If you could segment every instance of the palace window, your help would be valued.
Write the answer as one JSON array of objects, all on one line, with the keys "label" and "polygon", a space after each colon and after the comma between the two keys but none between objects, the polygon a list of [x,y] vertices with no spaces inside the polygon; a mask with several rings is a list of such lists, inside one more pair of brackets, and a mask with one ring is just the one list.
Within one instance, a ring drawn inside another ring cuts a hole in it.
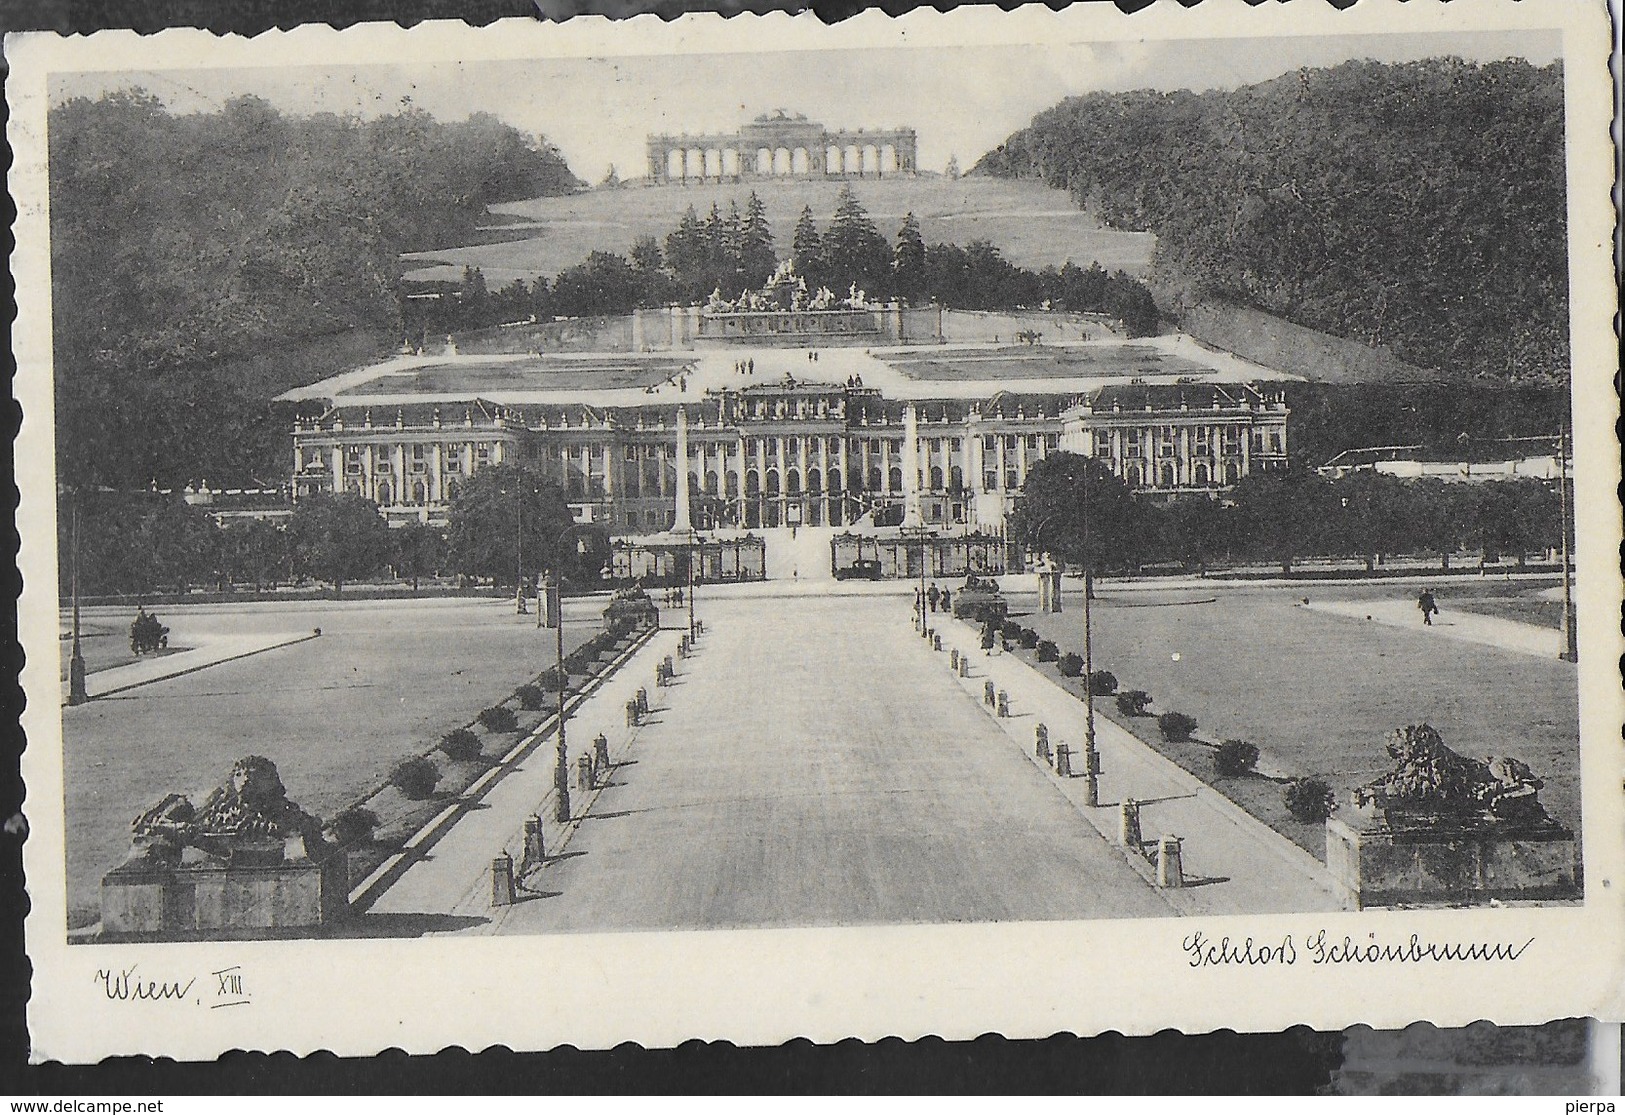
[{"label": "palace window", "polygon": [[1111,453],[1111,435],[1109,431],[1103,430],[1097,430],[1094,434],[1094,455],[1101,458],[1109,457]]},{"label": "palace window", "polygon": [[1194,431],[1194,439],[1193,453],[1204,456],[1211,454],[1212,444],[1212,428],[1207,426],[1199,426]]},{"label": "palace window", "polygon": [[1045,445],[1048,451],[1053,452],[1059,450],[1059,439],[1060,435],[1056,433],[1045,435]]},{"label": "palace window", "polygon": [[421,474],[426,473],[428,469],[429,447],[421,444],[415,444],[410,447],[409,456],[409,471],[414,474]]},{"label": "palace window", "polygon": [[1014,468],[1006,471],[1006,481],[1005,486],[1006,490],[1012,491],[1019,490],[1020,486],[1020,482],[1018,473]]},{"label": "palace window", "polygon": [[1128,458],[1140,458],[1144,456],[1144,449],[1145,431],[1140,428],[1132,428],[1124,431],[1123,442],[1124,456]]},{"label": "palace window", "polygon": [[1223,455],[1232,456],[1239,455],[1242,447],[1242,430],[1236,426],[1226,426],[1222,428],[1221,441]]},{"label": "palace window", "polygon": [[1157,430],[1156,453],[1158,457],[1174,456],[1177,441],[1177,432],[1174,426],[1158,426]]},{"label": "palace window", "polygon": [[474,462],[476,468],[489,465],[492,453],[492,449],[490,443],[479,443],[475,445]]},{"label": "palace window", "polygon": [[996,490],[998,486],[997,479],[997,471],[984,471],[983,482],[983,490],[986,492],[992,492]]},{"label": "palace window", "polygon": [[363,464],[362,449],[358,447],[347,447],[345,457],[345,470],[347,475],[360,475],[363,470]]}]

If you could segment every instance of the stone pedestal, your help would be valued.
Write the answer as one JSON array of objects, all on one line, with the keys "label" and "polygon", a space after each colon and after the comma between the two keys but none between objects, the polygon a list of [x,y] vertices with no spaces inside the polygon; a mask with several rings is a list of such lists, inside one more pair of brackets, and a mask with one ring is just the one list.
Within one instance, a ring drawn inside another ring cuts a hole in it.
[{"label": "stone pedestal", "polygon": [[1580,897],[1580,863],[1574,834],[1558,825],[1521,828],[1498,825],[1414,828],[1393,825],[1380,816],[1356,814],[1346,819],[1336,817],[1327,822],[1327,865],[1346,904],[1355,909],[1374,906],[1451,904]]},{"label": "stone pedestal", "polygon": [[344,855],[333,854],[320,861],[292,861],[262,866],[129,862],[114,868],[103,877],[101,888],[102,935],[106,936],[261,936],[267,931],[310,932],[330,926],[348,914],[348,870]]}]

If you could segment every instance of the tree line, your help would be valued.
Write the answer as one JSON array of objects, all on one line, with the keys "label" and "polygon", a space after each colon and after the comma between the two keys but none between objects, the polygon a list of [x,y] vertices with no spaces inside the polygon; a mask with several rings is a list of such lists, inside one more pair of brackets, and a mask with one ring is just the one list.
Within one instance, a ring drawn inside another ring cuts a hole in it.
[{"label": "tree line", "polygon": [[[1097,571],[1133,572],[1147,566],[1174,562],[1192,571],[1265,560],[1289,572],[1298,560],[1310,557],[1356,558],[1370,569],[1394,555],[1432,555],[1447,569],[1452,556],[1465,550],[1519,561],[1561,545],[1559,495],[1552,486],[1532,479],[1471,483],[1407,480],[1362,470],[1334,480],[1303,469],[1250,475],[1221,500],[1193,498],[1160,504],[1135,495],[1099,461],[1059,452],[1031,469],[1010,525],[1012,539]],[[353,493],[302,498],[286,521],[246,520],[221,527],[204,508],[187,505],[179,496],[94,493],[77,496],[80,587],[85,595],[140,595],[235,586],[257,590],[315,581],[335,587],[385,574],[418,587],[419,578],[448,575],[499,585],[531,584],[540,571],[553,570],[594,583],[608,558],[603,536],[577,531],[559,486],[528,465],[505,463],[480,470],[457,491],[445,530],[417,523],[389,529],[375,504]],[[74,517],[70,510],[59,522],[60,582],[65,592],[71,580]]]},{"label": "tree line", "polygon": [[221,363],[289,343],[362,329],[400,336],[400,253],[468,243],[493,202],[567,192],[580,186],[556,149],[483,113],[449,124],[409,105],[375,118],[287,115],[254,96],[237,97],[215,112],[176,114],[142,90],[62,101],[49,111],[50,206],[59,477],[70,486],[180,485],[207,477],[245,480],[264,466],[257,441],[241,439],[241,425],[291,382],[237,382],[212,371]]},{"label": "tree line", "polygon": [[1414,365],[1464,371],[1495,382],[1566,383],[1569,365],[1562,66],[1535,66],[1519,59],[1477,64],[1453,57],[1396,64],[1354,60],[1331,68],[1305,68],[1267,82],[1232,90],[1099,93],[1070,98],[1041,114],[976,164],[979,174],[1037,178],[1070,191],[1078,203],[1114,226],[1156,233],[1155,273],[1162,284],[1249,305],[1305,326],[1390,349]]},{"label": "tree line", "polygon": [[299,499],[290,516],[281,520],[244,518],[221,526],[205,507],[190,505],[180,495],[154,492],[145,494],[93,491],[68,496],[59,520],[59,582],[65,594],[71,585],[76,522],[80,592],[90,596],[126,596],[238,587],[257,591],[318,581],[341,593],[345,584],[387,575],[417,587],[421,578],[448,575],[512,586],[522,577],[530,585],[544,568],[595,578],[605,560],[601,537],[577,532],[562,489],[528,465],[504,463],[479,470],[460,487],[451,504],[449,526],[443,529],[416,522],[389,528],[376,503],[353,493],[324,493]]},{"label": "tree line", "polygon": [[1403,479],[1362,469],[1334,479],[1304,468],[1250,474],[1220,500],[1188,498],[1162,504],[1135,495],[1099,461],[1068,453],[1051,454],[1030,471],[1011,523],[1011,535],[1030,547],[1098,571],[1133,571],[1149,565],[1176,563],[1192,570],[1264,560],[1289,573],[1300,558],[1321,557],[1359,559],[1371,570],[1393,555],[1430,555],[1447,569],[1453,554],[1476,551],[1492,562],[1511,556],[1518,561],[1561,546],[1561,500],[1555,487],[1534,478],[1458,484],[1431,478]]},{"label": "tree line", "polygon": [[[1149,287],[1121,271],[1108,273],[1097,263],[1029,270],[1008,262],[993,243],[981,239],[964,245],[925,242],[917,218],[909,212],[888,241],[850,188],[842,188],[833,215],[822,224],[806,206],[798,218],[786,256],[813,292],[822,286],[842,295],[854,286],[876,299],[897,298],[912,305],[935,301],[952,308],[984,310],[1047,309],[1106,313],[1123,320],[1131,336],[1149,335],[1159,330],[1159,312]],[[753,190],[743,206],[714,204],[703,217],[691,206],[665,238],[638,237],[627,256],[598,250],[553,279],[517,280],[491,292],[478,268],[466,267],[460,283],[435,298],[414,303],[413,327],[425,337],[535,318],[624,315],[637,308],[703,301],[716,291],[730,298],[762,286],[782,260],[763,202]]]}]

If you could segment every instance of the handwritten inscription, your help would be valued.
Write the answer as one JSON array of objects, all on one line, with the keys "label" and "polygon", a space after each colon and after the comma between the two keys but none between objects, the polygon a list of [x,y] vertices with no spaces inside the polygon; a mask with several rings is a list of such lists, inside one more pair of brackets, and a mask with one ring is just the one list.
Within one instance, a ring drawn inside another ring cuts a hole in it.
[{"label": "handwritten inscription", "polygon": [[1300,957],[1317,966],[1352,964],[1476,963],[1517,961],[1534,942],[1532,937],[1520,943],[1505,941],[1429,941],[1414,933],[1402,942],[1384,941],[1369,933],[1364,941],[1357,941],[1353,936],[1329,937],[1324,929],[1303,938],[1301,947],[1290,933],[1278,939],[1256,940],[1251,937],[1237,940],[1225,935],[1215,940],[1198,931],[1181,940],[1190,968],[1213,966],[1261,966],[1298,964]]},{"label": "handwritten inscription", "polygon": [[100,986],[106,999],[115,1002],[188,1002],[197,1006],[204,1006],[204,996],[213,991],[213,998],[206,1004],[212,1009],[247,1005],[252,1002],[241,966],[232,966],[210,972],[207,979],[197,976],[178,978],[152,978],[138,971],[140,965],[131,965],[125,969],[97,969],[92,980]]},{"label": "handwritten inscription", "polygon": [[102,986],[107,999],[117,1001],[162,1001],[166,1000],[185,1001],[196,981],[195,977],[183,981],[145,979],[136,975],[138,965],[133,966],[118,971],[98,969],[94,977]]}]

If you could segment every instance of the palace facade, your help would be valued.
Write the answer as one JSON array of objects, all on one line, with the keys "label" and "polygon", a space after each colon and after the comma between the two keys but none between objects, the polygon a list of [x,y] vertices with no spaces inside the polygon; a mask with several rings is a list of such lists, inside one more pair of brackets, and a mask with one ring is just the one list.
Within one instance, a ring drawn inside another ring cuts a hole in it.
[{"label": "palace facade", "polygon": [[[1278,385],[1228,382],[1106,385],[1048,392],[1006,392],[990,382],[985,392],[936,398],[862,385],[863,374],[828,383],[810,359],[806,382],[788,373],[765,382],[728,348],[706,370],[690,363],[653,388],[587,392],[549,385],[545,357],[467,360],[419,357],[395,361],[369,383],[342,376],[299,392],[291,458],[295,499],[317,492],[354,492],[378,503],[390,521],[444,522],[458,487],[481,468],[511,460],[531,463],[560,484],[580,521],[598,523],[614,535],[649,534],[674,527],[680,486],[687,484],[689,521],[701,530],[818,526],[862,528],[895,524],[912,498],[925,524],[999,534],[1030,470],[1048,455],[1063,450],[1100,458],[1132,488],[1153,497],[1216,496],[1252,472],[1286,466],[1288,409]],[[906,475],[908,430],[916,436],[913,476]]]},{"label": "palace facade", "polygon": [[648,178],[655,183],[739,182],[778,178],[876,178],[916,172],[917,134],[911,127],[885,130],[829,129],[800,115],[780,112],[758,116],[735,133],[649,135],[647,142]]}]

